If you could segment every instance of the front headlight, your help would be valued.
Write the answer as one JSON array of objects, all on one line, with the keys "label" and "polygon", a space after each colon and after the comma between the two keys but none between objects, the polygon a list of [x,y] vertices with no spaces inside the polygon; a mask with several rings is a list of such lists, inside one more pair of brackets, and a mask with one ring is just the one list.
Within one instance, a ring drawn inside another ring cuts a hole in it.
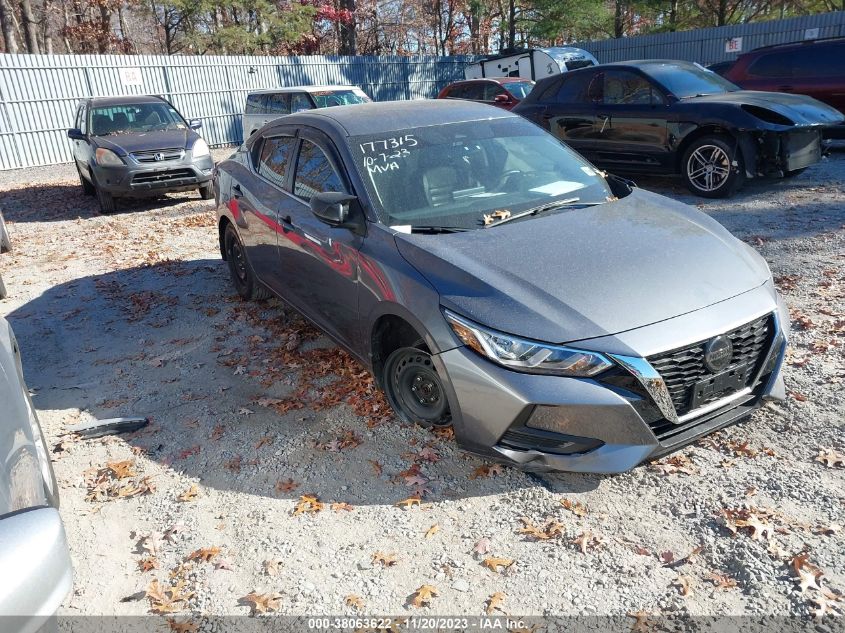
[{"label": "front headlight", "polygon": [[452,329],[461,341],[476,352],[503,366],[525,372],[580,377],[589,377],[594,376],[613,366],[613,362],[599,353],[529,340],[490,330],[444,309],[444,315]]},{"label": "front headlight", "polygon": [[202,139],[198,139],[194,144],[192,151],[193,158],[198,158],[207,156],[210,152],[209,147],[206,142]]},{"label": "front headlight", "polygon": [[103,166],[122,166],[124,163],[116,153],[111,150],[104,148],[97,148],[95,154],[95,159],[97,164]]}]

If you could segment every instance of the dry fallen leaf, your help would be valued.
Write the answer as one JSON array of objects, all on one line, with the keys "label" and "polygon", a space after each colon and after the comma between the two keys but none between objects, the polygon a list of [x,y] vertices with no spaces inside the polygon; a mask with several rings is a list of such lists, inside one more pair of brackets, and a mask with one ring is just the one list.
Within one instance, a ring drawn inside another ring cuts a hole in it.
[{"label": "dry fallen leaf", "polygon": [[281,559],[268,559],[263,562],[263,567],[264,571],[268,576],[275,577],[277,576],[279,572],[283,562]]},{"label": "dry fallen leaf", "polygon": [[470,479],[487,478],[499,475],[504,472],[504,467],[500,464],[497,463],[493,464],[478,466],[469,477]]},{"label": "dry fallen leaf", "polygon": [[169,617],[167,621],[169,628],[172,633],[196,633],[199,629],[198,624],[188,621],[178,621]]},{"label": "dry fallen leaf", "polygon": [[487,557],[482,562],[482,564],[492,571],[498,573],[500,567],[506,569],[510,568],[515,562],[514,560],[510,559],[494,557]]},{"label": "dry fallen leaf", "polygon": [[398,502],[395,505],[398,507],[403,507],[409,509],[415,505],[421,506],[421,498],[418,496],[413,496]]},{"label": "dry fallen leaf", "polygon": [[188,490],[179,495],[178,500],[184,502],[188,502],[192,501],[196,499],[199,493],[199,489],[197,484],[193,483]]},{"label": "dry fallen leaf", "polygon": [[362,612],[364,608],[364,603],[363,599],[359,596],[355,594],[350,594],[345,597],[344,601],[347,606],[353,607]]},{"label": "dry fallen leaf", "polygon": [[546,523],[539,527],[534,525],[527,517],[522,517],[523,527],[516,532],[539,540],[547,540],[564,535],[564,525],[552,519],[547,520]]},{"label": "dry fallen leaf", "polygon": [[433,524],[425,533],[424,538],[430,538],[440,530],[440,528],[439,524]]},{"label": "dry fallen leaf", "polygon": [[708,575],[708,579],[713,583],[716,589],[727,590],[737,587],[737,581],[733,578],[725,574],[720,574],[713,572]]},{"label": "dry fallen leaf", "polygon": [[383,470],[382,466],[378,461],[374,460],[368,460],[372,467],[376,476],[381,476]]},{"label": "dry fallen leaf", "polygon": [[301,495],[300,500],[296,505],[292,514],[295,516],[305,513],[312,514],[316,514],[324,509],[324,504],[318,500],[317,496],[307,495]]},{"label": "dry fallen leaf", "polygon": [[396,565],[398,561],[396,554],[388,554],[381,552],[375,552],[372,557],[373,564],[380,564],[383,566],[388,567]]},{"label": "dry fallen leaf", "polygon": [[491,550],[491,542],[489,538],[484,537],[477,542],[473,549],[474,554],[483,555],[488,554]]},{"label": "dry fallen leaf", "polygon": [[845,454],[842,453],[831,448],[820,448],[815,460],[830,468],[839,467],[845,467]]},{"label": "dry fallen leaf", "polygon": [[159,569],[160,565],[157,559],[151,556],[151,557],[142,558],[138,562],[139,569],[143,572],[146,572],[155,569]]},{"label": "dry fallen leaf", "polygon": [[438,592],[436,588],[430,585],[421,585],[414,593],[410,602],[413,606],[418,608],[430,603],[434,597],[438,595]]},{"label": "dry fallen leaf", "polygon": [[491,595],[488,599],[486,608],[486,612],[488,615],[492,614],[494,610],[502,610],[500,606],[506,596],[506,594],[502,592],[496,592]]},{"label": "dry fallen leaf", "polygon": [[107,462],[107,468],[112,471],[113,475],[116,479],[122,479],[135,476],[137,474],[134,469],[134,460],[123,460],[125,461]]},{"label": "dry fallen leaf", "polygon": [[333,511],[338,512],[344,511],[348,511],[348,512],[353,510],[353,506],[346,502],[333,502],[330,507]]},{"label": "dry fallen leaf", "polygon": [[253,592],[241,598],[242,601],[252,603],[254,612],[261,614],[278,610],[282,596],[279,592],[260,594]]},{"label": "dry fallen leaf", "polygon": [[186,560],[190,561],[193,560],[209,562],[219,555],[221,552],[221,548],[216,546],[201,548],[196,550],[187,556]]},{"label": "dry fallen leaf", "polygon": [[280,480],[275,484],[275,489],[276,493],[284,493],[291,492],[301,485],[290,478],[284,481]]},{"label": "dry fallen leaf", "polygon": [[821,590],[821,586],[820,581],[825,573],[818,567],[808,562],[809,556],[806,552],[799,555],[794,556],[791,562],[791,566],[799,581],[801,592],[803,595],[809,589]]},{"label": "dry fallen leaf", "polygon": [[583,554],[587,553],[588,549],[593,549],[593,551],[605,543],[603,537],[594,534],[588,531],[584,531],[579,537],[570,541],[574,544],[578,545]]},{"label": "dry fallen leaf", "polygon": [[579,502],[568,499],[560,499],[560,504],[566,509],[578,516],[583,517],[587,516],[588,512],[585,506]]},{"label": "dry fallen leaf", "polygon": [[266,445],[271,444],[274,438],[274,436],[266,435],[259,439],[253,447],[257,450],[261,448]]},{"label": "dry fallen leaf", "polygon": [[146,590],[145,596],[149,599],[152,611],[161,614],[177,612],[183,610],[187,607],[187,602],[194,593],[184,591],[185,584],[182,580],[171,586],[162,586],[157,579],[151,582]]},{"label": "dry fallen leaf", "polygon": [[679,593],[685,597],[692,595],[692,590],[690,578],[683,576],[679,576],[673,584],[679,589]]}]

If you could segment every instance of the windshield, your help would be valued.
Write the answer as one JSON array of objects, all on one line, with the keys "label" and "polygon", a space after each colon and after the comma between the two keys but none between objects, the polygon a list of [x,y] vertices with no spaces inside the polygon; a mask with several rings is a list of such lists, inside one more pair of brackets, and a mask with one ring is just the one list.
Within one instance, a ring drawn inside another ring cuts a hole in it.
[{"label": "windshield", "polygon": [[104,136],[114,134],[147,132],[155,130],[171,130],[186,129],[187,125],[179,113],[171,106],[163,102],[153,102],[129,105],[120,105],[92,108],[89,125],[92,134],[96,136]]},{"label": "windshield", "polygon": [[584,203],[605,202],[611,194],[604,179],[591,165],[546,132],[521,118],[511,117],[397,130],[380,134],[353,137],[349,139],[356,165],[369,190],[382,222],[395,226],[431,226],[475,229],[484,226],[484,216],[512,215],[550,202],[576,199]]},{"label": "windshield", "polygon": [[531,91],[534,85],[534,81],[527,81],[523,82],[509,82],[502,85],[515,97],[519,99],[524,99]]},{"label": "windshield", "polygon": [[714,72],[693,64],[679,64],[666,63],[662,64],[649,64],[641,69],[659,82],[672,94],[679,99],[701,95],[718,94],[739,90],[739,87]]},{"label": "windshield", "polygon": [[345,105],[351,105],[371,102],[371,100],[363,91],[356,89],[344,89],[342,90],[329,90],[312,92],[310,93],[318,108]]}]

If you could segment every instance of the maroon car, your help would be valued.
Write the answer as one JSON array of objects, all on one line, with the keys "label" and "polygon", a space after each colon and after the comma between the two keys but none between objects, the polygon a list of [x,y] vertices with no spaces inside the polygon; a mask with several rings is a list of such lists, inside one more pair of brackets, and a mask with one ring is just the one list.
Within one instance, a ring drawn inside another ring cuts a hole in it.
[{"label": "maroon car", "polygon": [[496,78],[474,79],[455,82],[445,87],[438,95],[437,99],[461,99],[487,103],[510,110],[520,102],[530,92],[534,85],[534,81],[528,79],[516,77],[498,77]]},{"label": "maroon car", "polygon": [[[828,104],[845,114],[845,37],[808,41],[762,47],[740,56],[736,61],[722,76],[745,89],[751,90],[785,92],[806,95]],[[839,127],[827,134],[839,138],[845,137],[845,128]]]}]

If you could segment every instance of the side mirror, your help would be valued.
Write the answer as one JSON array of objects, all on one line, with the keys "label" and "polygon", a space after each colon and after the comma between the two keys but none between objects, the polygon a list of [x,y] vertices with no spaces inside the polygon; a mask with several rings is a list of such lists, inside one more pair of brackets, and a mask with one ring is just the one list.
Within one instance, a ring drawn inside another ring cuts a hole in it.
[{"label": "side mirror", "polygon": [[189,122],[189,127],[194,130],[200,129],[202,126],[202,121],[199,119],[191,119]]},{"label": "side mirror", "polygon": [[80,129],[73,128],[68,130],[67,133],[68,138],[75,140],[84,140],[85,136]]},{"label": "side mirror", "polygon": [[494,97],[493,102],[499,104],[509,104],[511,100],[508,94],[499,94]]},{"label": "side mirror", "polygon": [[311,197],[310,203],[310,207],[315,216],[325,223],[331,226],[344,226],[349,216],[349,204],[357,198],[355,196],[341,192],[320,192]]}]

